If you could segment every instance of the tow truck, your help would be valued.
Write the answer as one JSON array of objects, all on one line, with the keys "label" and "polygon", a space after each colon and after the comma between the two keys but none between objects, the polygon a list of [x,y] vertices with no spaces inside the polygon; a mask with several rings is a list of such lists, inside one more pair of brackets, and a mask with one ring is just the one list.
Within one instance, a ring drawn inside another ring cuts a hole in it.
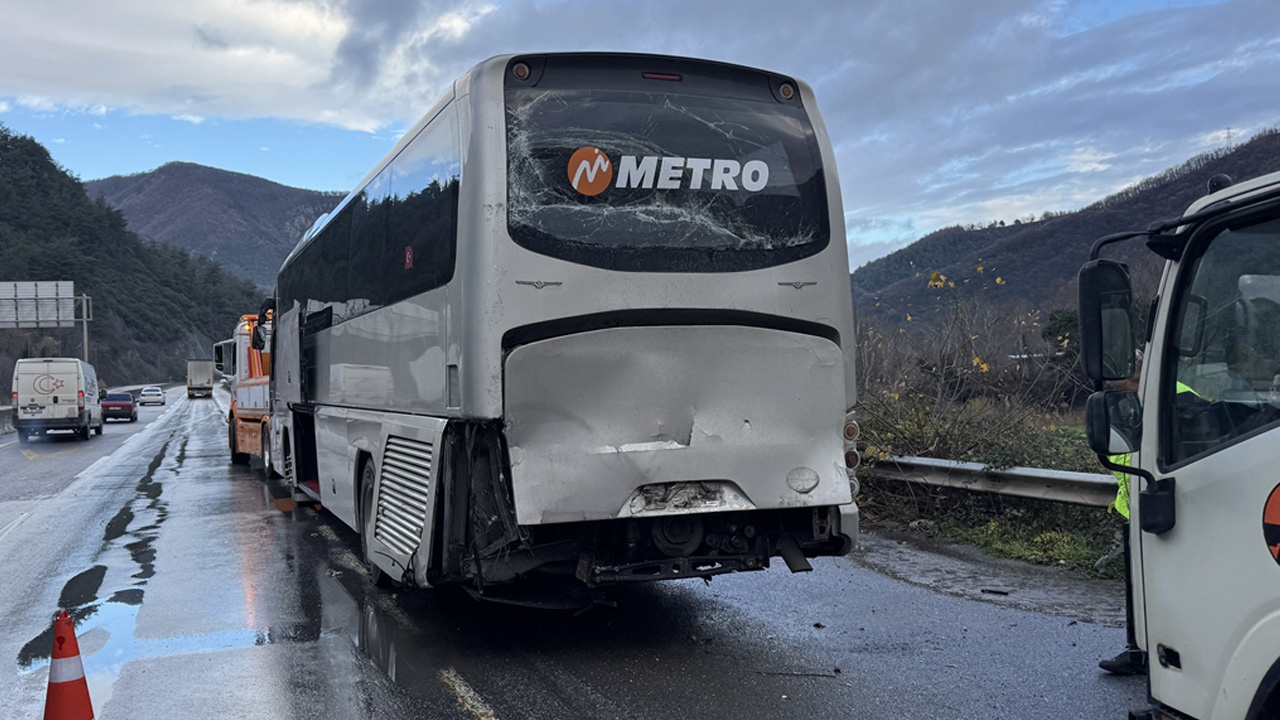
[{"label": "tow truck", "polygon": [[[1144,230],[1109,235],[1096,241],[1078,279],[1083,367],[1097,389],[1086,404],[1086,437],[1105,467],[1128,473],[1131,479],[1130,577],[1136,641],[1147,657],[1149,707],[1129,715],[1140,720],[1280,719],[1280,176],[1279,172],[1238,184],[1221,175],[1209,179],[1209,194],[1194,202],[1182,216],[1155,222]],[[1105,255],[1119,243],[1139,241],[1166,261],[1144,335],[1140,334],[1129,266]],[[1137,391],[1107,387],[1138,375]],[[1126,465],[1112,459],[1131,453]]]},{"label": "tow truck", "polygon": [[249,464],[251,456],[259,458],[267,474],[275,476],[276,472],[272,459],[272,445],[270,429],[271,369],[270,337],[273,314],[269,299],[257,314],[242,314],[231,338],[214,345],[214,367],[231,380],[231,401],[227,419],[229,456],[232,464]]}]

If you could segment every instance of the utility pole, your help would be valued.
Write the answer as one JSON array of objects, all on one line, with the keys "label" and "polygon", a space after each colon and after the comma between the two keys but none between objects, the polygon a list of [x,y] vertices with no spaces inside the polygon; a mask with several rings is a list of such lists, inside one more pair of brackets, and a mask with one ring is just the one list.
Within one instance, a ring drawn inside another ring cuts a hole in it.
[{"label": "utility pole", "polygon": [[85,362],[89,363],[89,346],[88,323],[92,319],[92,299],[84,293],[79,298],[81,309],[81,318],[83,329],[83,353]]}]

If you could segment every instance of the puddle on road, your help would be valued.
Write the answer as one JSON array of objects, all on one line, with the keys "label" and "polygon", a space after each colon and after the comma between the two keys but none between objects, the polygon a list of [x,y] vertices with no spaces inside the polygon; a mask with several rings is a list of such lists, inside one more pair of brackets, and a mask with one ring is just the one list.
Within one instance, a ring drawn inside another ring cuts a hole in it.
[{"label": "puddle on road", "polygon": [[[110,566],[106,564],[97,564],[71,578],[64,586],[59,598],[59,607],[68,611],[80,632],[85,631],[84,622],[97,615],[96,626],[105,626],[112,636],[123,634],[108,621],[116,614],[112,604],[135,608],[141,604],[146,581],[154,575],[155,552],[154,547],[161,526],[168,517],[167,503],[162,500],[163,484],[155,479],[168,452],[169,444],[166,440],[134,488],[134,497],[124,504],[108,523],[96,559],[110,558],[118,547],[123,549],[138,568],[130,577],[137,580],[133,587],[117,590],[105,602],[100,600],[102,585]],[[49,625],[19,650],[17,661],[20,670],[32,670],[47,664],[51,651],[55,613],[51,613]],[[129,526],[140,519],[146,524],[130,531]]]}]

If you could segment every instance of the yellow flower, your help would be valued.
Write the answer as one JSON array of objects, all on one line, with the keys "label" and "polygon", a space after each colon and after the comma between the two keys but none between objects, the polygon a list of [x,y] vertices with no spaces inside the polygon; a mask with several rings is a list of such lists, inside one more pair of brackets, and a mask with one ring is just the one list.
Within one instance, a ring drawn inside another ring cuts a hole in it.
[{"label": "yellow flower", "polygon": [[911,322],[912,320],[912,316],[909,314],[907,314],[906,317],[907,322]]},{"label": "yellow flower", "polygon": [[984,362],[980,363],[980,368],[981,372],[986,373],[989,371],[989,367],[988,363]]},{"label": "yellow flower", "polygon": [[972,359],[972,365],[976,367],[977,366],[979,366],[982,362],[980,358],[981,357],[975,356]]},{"label": "yellow flower", "polygon": [[1006,283],[1005,282],[1002,277],[997,277],[996,280],[996,284],[1000,285],[1004,285]]},{"label": "yellow flower", "polygon": [[984,272],[984,266],[980,265],[979,264],[976,268],[978,273],[980,273],[980,274]]}]

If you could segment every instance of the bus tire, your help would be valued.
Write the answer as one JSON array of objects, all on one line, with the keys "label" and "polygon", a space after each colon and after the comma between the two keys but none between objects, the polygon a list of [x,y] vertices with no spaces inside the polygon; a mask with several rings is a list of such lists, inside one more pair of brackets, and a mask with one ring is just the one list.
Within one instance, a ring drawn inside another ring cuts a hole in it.
[{"label": "bus tire", "polygon": [[378,588],[393,588],[395,584],[391,577],[373,562],[371,541],[374,530],[375,509],[374,504],[374,489],[376,474],[371,457],[366,459],[361,474],[360,536],[361,544],[361,557],[367,569],[371,582]]},{"label": "bus tire", "polygon": [[228,417],[228,441],[230,453],[230,462],[234,465],[243,465],[248,464],[249,458],[247,453],[238,452],[236,434],[235,430],[236,422],[234,415]]}]

